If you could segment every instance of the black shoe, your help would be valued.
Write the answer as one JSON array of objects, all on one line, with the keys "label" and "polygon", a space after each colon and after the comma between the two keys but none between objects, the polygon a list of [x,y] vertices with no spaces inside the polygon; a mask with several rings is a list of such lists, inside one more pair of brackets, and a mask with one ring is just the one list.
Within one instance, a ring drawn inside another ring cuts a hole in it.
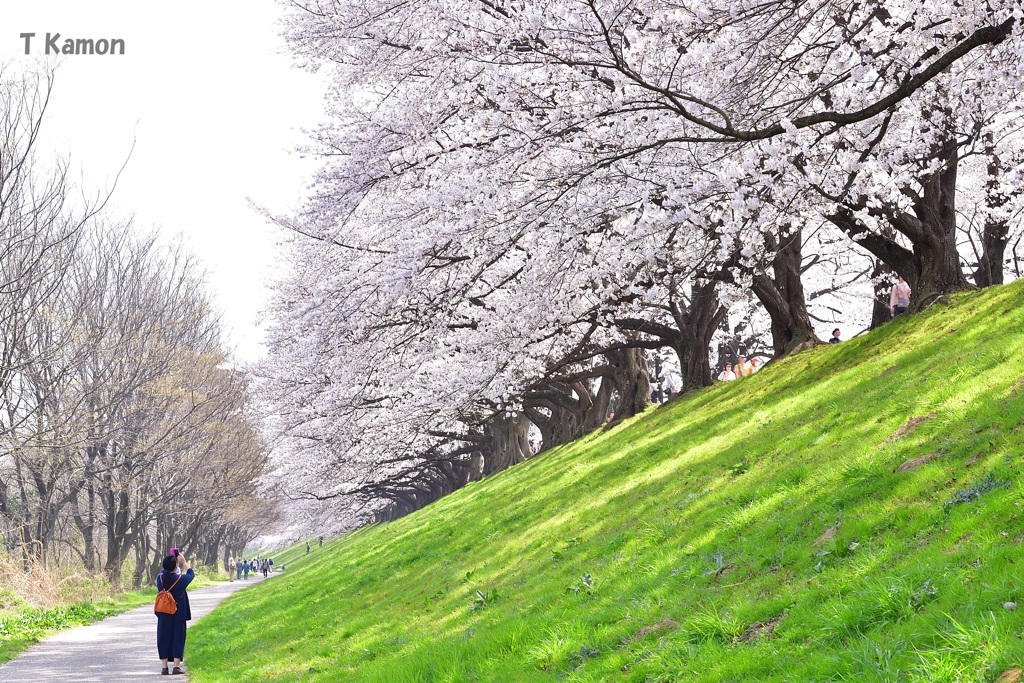
[{"label": "black shoe", "polygon": [[163,668],[161,671],[161,675],[167,675],[170,673],[168,669],[169,668]]},{"label": "black shoe", "polygon": [[179,667],[174,667],[173,671],[171,673],[175,675],[184,674],[185,672]]}]

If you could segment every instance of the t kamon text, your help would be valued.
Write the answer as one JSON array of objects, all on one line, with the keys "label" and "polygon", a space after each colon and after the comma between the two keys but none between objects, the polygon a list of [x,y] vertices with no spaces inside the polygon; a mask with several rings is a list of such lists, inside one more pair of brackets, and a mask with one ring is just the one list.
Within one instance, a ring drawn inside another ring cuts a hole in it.
[{"label": "t kamon text", "polygon": [[[60,33],[51,33],[47,32],[43,41],[45,48],[45,54],[80,55],[116,55],[125,55],[125,40],[118,38],[82,39],[62,38]],[[32,49],[32,41],[36,37],[36,33],[21,33],[20,37],[24,42],[24,54],[29,55]]]}]

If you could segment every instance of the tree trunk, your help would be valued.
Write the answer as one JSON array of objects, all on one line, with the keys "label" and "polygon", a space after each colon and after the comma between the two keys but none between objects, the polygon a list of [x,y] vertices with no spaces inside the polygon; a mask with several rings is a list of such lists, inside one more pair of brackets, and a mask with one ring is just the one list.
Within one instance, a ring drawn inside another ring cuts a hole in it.
[{"label": "tree trunk", "polygon": [[136,556],[132,577],[132,584],[133,588],[138,589],[142,587],[148,566],[148,543],[145,539],[141,537],[137,539],[135,544]]},{"label": "tree trunk", "polygon": [[631,417],[643,411],[650,403],[650,395],[651,391],[646,360],[643,348],[625,348],[610,351],[604,354],[613,373],[602,377],[602,386],[610,380],[618,396],[618,402],[615,408],[615,420]]},{"label": "tree trunk", "polygon": [[772,263],[773,276],[769,277],[765,270],[755,271],[752,280],[752,290],[770,315],[774,358],[778,358],[821,343],[815,332],[809,318],[801,275],[802,257],[802,233],[800,229],[782,228],[777,236],[773,233],[765,233],[766,247],[773,252]]},{"label": "tree trunk", "polygon": [[597,392],[590,397],[590,407],[586,411],[583,417],[581,435],[590,433],[604,425],[611,411],[616,385],[602,376]]},{"label": "tree trunk", "polygon": [[[890,283],[876,281],[873,286],[872,312],[870,329],[875,329],[891,319],[889,304],[889,294],[892,287]],[[874,259],[874,268],[871,275],[873,280],[892,273],[892,269],[879,259]]]},{"label": "tree trunk", "polygon": [[709,386],[713,383],[710,361],[710,348],[712,339],[717,329],[728,313],[728,308],[721,304],[718,295],[719,282],[713,278],[701,283],[693,284],[689,306],[680,306],[675,300],[671,304],[672,313],[678,329],[678,335],[671,345],[679,360],[683,387],[682,393]]},{"label": "tree trunk", "polygon": [[[585,382],[579,381],[568,384],[554,381],[547,383],[533,391],[524,398],[524,414],[541,432],[544,450],[573,441],[584,434],[584,426],[592,421],[587,416],[596,409],[593,395]],[[605,415],[601,414],[599,423],[603,422]],[[541,409],[546,409],[549,414],[544,414]]]},{"label": "tree trunk", "polygon": [[957,148],[955,139],[947,142],[937,155],[943,162],[939,170],[924,178],[920,195],[915,198],[912,213],[889,207],[869,207],[868,211],[882,219],[911,242],[913,248],[907,249],[883,233],[873,232],[856,219],[851,208],[860,209],[868,207],[867,197],[863,197],[852,207],[842,207],[827,218],[858,243],[904,278],[911,287],[912,293],[908,311],[915,312],[924,309],[944,294],[971,287],[962,270],[956,243],[956,223],[955,196],[957,176]]},{"label": "tree trunk", "polygon": [[981,252],[977,266],[973,274],[974,283],[978,287],[985,287],[1002,284],[1004,280],[1003,266],[1008,240],[1009,230],[1008,222],[1000,216],[993,215],[1009,201],[1009,197],[1002,193],[1000,187],[1001,163],[995,149],[992,134],[988,133],[985,138],[985,151],[988,162],[987,167],[986,204],[989,211],[984,224],[981,239]]},{"label": "tree trunk", "polygon": [[[88,446],[84,449],[85,457],[85,462],[81,481],[72,480],[69,493],[73,520],[83,538],[84,550],[83,548],[84,568],[90,572],[96,572],[98,561],[95,537],[97,495],[94,481],[93,468],[97,455],[95,446]],[[79,497],[84,493],[84,501]]]},{"label": "tree trunk", "polygon": [[523,461],[532,455],[529,444],[528,433],[530,422],[524,413],[504,414],[491,419],[483,428],[488,439],[488,443],[484,451],[484,475],[488,476],[508,468]]}]

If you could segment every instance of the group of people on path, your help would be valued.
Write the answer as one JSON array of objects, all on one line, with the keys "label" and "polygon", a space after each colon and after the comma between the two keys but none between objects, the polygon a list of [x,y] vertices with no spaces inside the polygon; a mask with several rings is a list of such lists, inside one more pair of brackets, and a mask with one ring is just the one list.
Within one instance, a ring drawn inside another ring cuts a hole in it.
[{"label": "group of people on path", "polygon": [[246,559],[234,560],[233,558],[229,559],[229,577],[231,577],[231,581],[247,579],[250,572],[255,573],[262,572],[265,579],[273,570],[274,566],[274,562],[272,558],[262,558],[258,557],[250,560]]},{"label": "group of people on path", "polygon": [[255,557],[250,560],[229,560],[227,564],[229,578],[233,572],[234,576],[231,581],[237,580],[249,579],[249,571],[253,572],[262,571],[264,580],[273,569],[273,559],[266,557]]}]

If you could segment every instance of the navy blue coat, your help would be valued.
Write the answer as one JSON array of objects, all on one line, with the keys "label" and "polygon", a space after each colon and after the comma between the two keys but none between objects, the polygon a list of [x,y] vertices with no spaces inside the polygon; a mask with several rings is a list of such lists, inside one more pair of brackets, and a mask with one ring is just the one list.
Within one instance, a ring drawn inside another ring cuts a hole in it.
[{"label": "navy blue coat", "polygon": [[177,609],[174,615],[156,613],[159,619],[170,621],[186,621],[192,619],[189,600],[186,590],[196,574],[190,567],[185,574],[178,575],[174,573],[162,572],[157,576],[156,585],[158,590],[169,588],[176,602]]}]

